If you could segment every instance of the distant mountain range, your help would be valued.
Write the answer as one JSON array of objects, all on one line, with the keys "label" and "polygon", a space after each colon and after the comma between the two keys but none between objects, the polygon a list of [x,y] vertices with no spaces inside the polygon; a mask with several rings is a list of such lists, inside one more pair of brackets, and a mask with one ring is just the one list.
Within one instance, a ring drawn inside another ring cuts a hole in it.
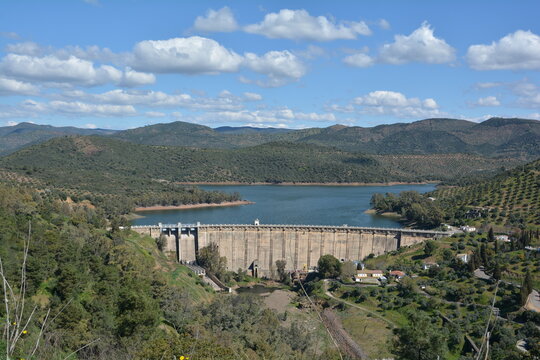
[{"label": "distant mountain range", "polygon": [[11,153],[21,148],[34,144],[38,144],[46,141],[52,138],[68,135],[109,135],[114,133],[114,130],[94,129],[84,129],[73,127],[56,127],[48,125],[40,125],[24,122],[14,126],[0,127],[0,156]]},{"label": "distant mountain range", "polygon": [[534,160],[540,156],[540,121],[514,118],[492,118],[481,123],[455,119],[429,119],[408,123],[401,123],[365,128],[364,127],[336,125],[325,128],[311,128],[299,130],[268,128],[242,127],[220,127],[213,129],[206,126],[183,122],[176,122],[152,125],[129,130],[119,131],[96,129],[81,129],[69,127],[62,128],[24,123],[15,126],[0,128],[0,155],[5,155],[25,146],[42,142],[54,137],[66,135],[105,135],[130,142],[149,145],[182,146],[202,148],[231,149],[254,146],[272,142],[306,143],[334,147],[344,151],[371,154],[411,154],[418,155],[463,153],[498,158],[511,158],[525,161]]}]

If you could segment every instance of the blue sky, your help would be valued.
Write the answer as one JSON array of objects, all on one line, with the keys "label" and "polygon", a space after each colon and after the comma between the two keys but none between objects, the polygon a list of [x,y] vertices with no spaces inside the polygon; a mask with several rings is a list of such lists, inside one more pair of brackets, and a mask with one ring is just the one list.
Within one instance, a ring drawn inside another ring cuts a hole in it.
[{"label": "blue sky", "polygon": [[122,129],[180,120],[212,126],[242,125],[296,128],[329,126],[337,123],[361,126],[413,121],[426,118],[449,117],[481,121],[492,116],[533,118],[540,119],[540,1],[366,1],[185,1],[93,0],[45,1],[5,0],[0,3],[0,126],[26,121],[52,125]]}]

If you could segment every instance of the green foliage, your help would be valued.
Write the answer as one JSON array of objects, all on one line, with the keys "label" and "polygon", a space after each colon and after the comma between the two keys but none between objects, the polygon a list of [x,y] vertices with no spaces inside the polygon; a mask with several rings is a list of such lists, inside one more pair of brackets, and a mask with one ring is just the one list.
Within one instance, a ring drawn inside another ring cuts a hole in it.
[{"label": "green foliage", "polygon": [[427,240],[425,243],[424,248],[424,254],[428,257],[432,255],[434,255],[433,254],[437,248],[437,245],[435,241],[431,240]]},{"label": "green foliage", "polygon": [[435,320],[421,313],[413,312],[409,316],[409,324],[402,328],[396,330],[397,339],[394,343],[394,352],[398,360],[431,360],[438,357],[444,358],[446,350],[446,336]]},{"label": "green foliage", "polygon": [[211,273],[214,274],[221,279],[225,273],[227,265],[227,261],[226,257],[221,257],[219,253],[219,249],[217,243],[210,243],[209,245],[200,249],[197,254],[197,263]]},{"label": "green foliage", "polygon": [[320,257],[318,261],[318,271],[320,275],[324,278],[338,278],[341,274],[342,265],[340,261],[332,255],[328,254]]},{"label": "green foliage", "polygon": [[378,194],[373,194],[371,201],[372,206],[380,213],[389,212],[395,212],[400,214],[405,217],[408,221],[414,222],[416,226],[432,228],[439,226],[443,220],[443,212],[439,205],[426,196],[414,191],[405,191],[397,195],[388,192],[386,195]]},{"label": "green foliage", "polygon": [[[197,277],[188,275],[185,268],[168,260],[159,251],[154,241],[126,230],[106,229],[104,222],[97,221],[99,210],[72,203],[68,205],[50,193],[33,191],[22,187],[12,188],[0,185],[0,255],[6,276],[18,290],[21,277],[22,239],[26,236],[29,219],[33,228],[27,267],[27,297],[26,308],[29,313],[36,305],[36,312],[28,327],[29,335],[21,339],[14,354],[15,358],[28,358],[49,308],[51,314],[35,357],[41,359],[63,359],[72,352],[83,347],[77,354],[77,359],[156,359],[185,356],[200,359],[229,359],[233,358],[266,359],[312,359],[325,349],[317,346],[310,331],[302,324],[264,308],[259,297],[229,296],[195,296],[200,292],[208,294],[208,290]],[[211,264],[215,259],[215,248],[209,248],[207,256]],[[0,319],[5,317],[5,306],[0,306]],[[221,268],[223,264],[218,257],[216,268]],[[0,341],[0,349],[6,344]]]},{"label": "green foliage", "polygon": [[471,185],[455,187],[441,187],[429,195],[435,197],[439,206],[443,209],[446,220],[458,223],[463,223],[469,221],[477,221],[506,226],[525,228],[535,225],[540,224],[540,160],[538,160],[506,172],[491,179],[478,182]]}]

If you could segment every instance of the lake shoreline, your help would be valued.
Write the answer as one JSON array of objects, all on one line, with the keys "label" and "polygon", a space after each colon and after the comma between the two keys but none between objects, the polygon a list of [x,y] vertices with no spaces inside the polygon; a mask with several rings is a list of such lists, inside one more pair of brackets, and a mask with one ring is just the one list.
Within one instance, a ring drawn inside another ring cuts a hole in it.
[{"label": "lake shoreline", "polygon": [[185,210],[197,208],[223,207],[237,206],[254,204],[254,202],[245,200],[240,200],[238,201],[228,201],[220,203],[211,203],[191,204],[175,205],[165,206],[159,205],[144,207],[138,207],[133,210],[136,212],[159,211],[170,210]]},{"label": "lake shoreline", "polygon": [[418,185],[439,184],[441,181],[427,181],[423,182],[406,182],[366,183],[361,182],[345,183],[337,183],[333,182],[325,183],[315,183],[293,182],[272,183],[270,182],[253,182],[249,183],[239,182],[175,182],[175,184],[182,185],[186,185],[229,186],[252,186],[263,185],[286,186],[385,186],[408,185]]},{"label": "lake shoreline", "polygon": [[399,213],[393,212],[385,212],[379,213],[377,210],[373,209],[367,209],[369,210],[365,210],[364,213],[372,215],[384,216],[385,217],[397,219],[402,219],[402,217]]}]

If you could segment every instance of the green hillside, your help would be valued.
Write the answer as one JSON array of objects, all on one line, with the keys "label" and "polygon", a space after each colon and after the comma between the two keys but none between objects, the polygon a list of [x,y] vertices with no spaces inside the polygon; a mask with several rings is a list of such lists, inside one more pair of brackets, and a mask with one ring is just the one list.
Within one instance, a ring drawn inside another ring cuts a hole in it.
[{"label": "green hillside", "polygon": [[180,122],[153,125],[141,128],[118,132],[112,136],[125,140],[143,144],[185,146],[212,148],[232,148],[247,147],[274,141],[281,141],[312,144],[335,147],[346,151],[373,154],[416,154],[421,155],[462,153],[492,157],[500,157],[527,160],[532,160],[540,156],[540,122],[535,120],[493,118],[478,124],[467,120],[447,119],[429,119],[408,123],[400,123],[367,128],[355,126],[351,127],[336,125],[325,128],[315,128],[284,131],[243,128],[220,128],[214,129],[204,126]]},{"label": "green hillside", "polygon": [[122,193],[128,195],[138,192],[142,189],[150,190],[185,182],[206,182],[279,183],[283,182],[332,183],[416,182],[430,180],[448,180],[465,173],[479,173],[499,170],[501,166],[516,166],[516,161],[493,160],[467,155],[402,156],[376,156],[345,152],[339,149],[304,143],[275,142],[246,148],[224,150],[140,145],[103,137],[91,136],[87,137],[63,137],[19,151],[0,160],[0,167],[41,181],[46,184],[104,193]]},{"label": "green hillside", "polygon": [[[458,187],[442,187],[431,194],[446,208],[448,212],[459,218],[469,218],[477,222],[487,222],[499,225],[509,225],[514,226],[540,224],[540,159],[526,165],[521,166],[497,176],[492,179],[468,186]],[[478,212],[471,212],[467,216],[467,211],[472,209]]]},{"label": "green hillside", "polygon": [[535,228],[540,224],[540,160],[538,160],[502,173],[486,180],[476,180],[471,185],[459,186],[439,186],[437,190],[422,195],[412,191],[403,192],[398,195],[388,194],[374,194],[371,201],[374,208],[380,213],[389,212],[395,212],[400,214],[411,223],[423,227],[437,227],[443,222],[455,225],[470,224],[480,227],[495,227],[503,231],[514,228]]},{"label": "green hillside", "polygon": [[96,129],[84,129],[72,127],[57,127],[46,125],[40,125],[24,122],[14,126],[0,127],[0,156],[8,154],[26,146],[44,142],[52,138],[68,135],[109,135],[116,132],[112,130]]},{"label": "green hillside", "polygon": [[52,138],[67,135],[106,135],[129,142],[150,145],[177,146],[218,149],[233,149],[254,146],[272,142],[306,143],[337,148],[344,151],[371,154],[404,154],[422,155],[445,154],[466,154],[497,158],[508,158],[530,162],[540,156],[540,122],[535,120],[493,118],[481,123],[452,119],[429,119],[408,123],[381,125],[369,128],[365,127],[336,125],[325,128],[311,128],[299,130],[245,127],[221,127],[213,129],[209,127],[180,121],[153,125],[121,131],[82,129],[68,127],[58,128],[50,126],[23,123],[16,126],[0,128],[0,155],[4,155],[26,146],[41,143]]}]

